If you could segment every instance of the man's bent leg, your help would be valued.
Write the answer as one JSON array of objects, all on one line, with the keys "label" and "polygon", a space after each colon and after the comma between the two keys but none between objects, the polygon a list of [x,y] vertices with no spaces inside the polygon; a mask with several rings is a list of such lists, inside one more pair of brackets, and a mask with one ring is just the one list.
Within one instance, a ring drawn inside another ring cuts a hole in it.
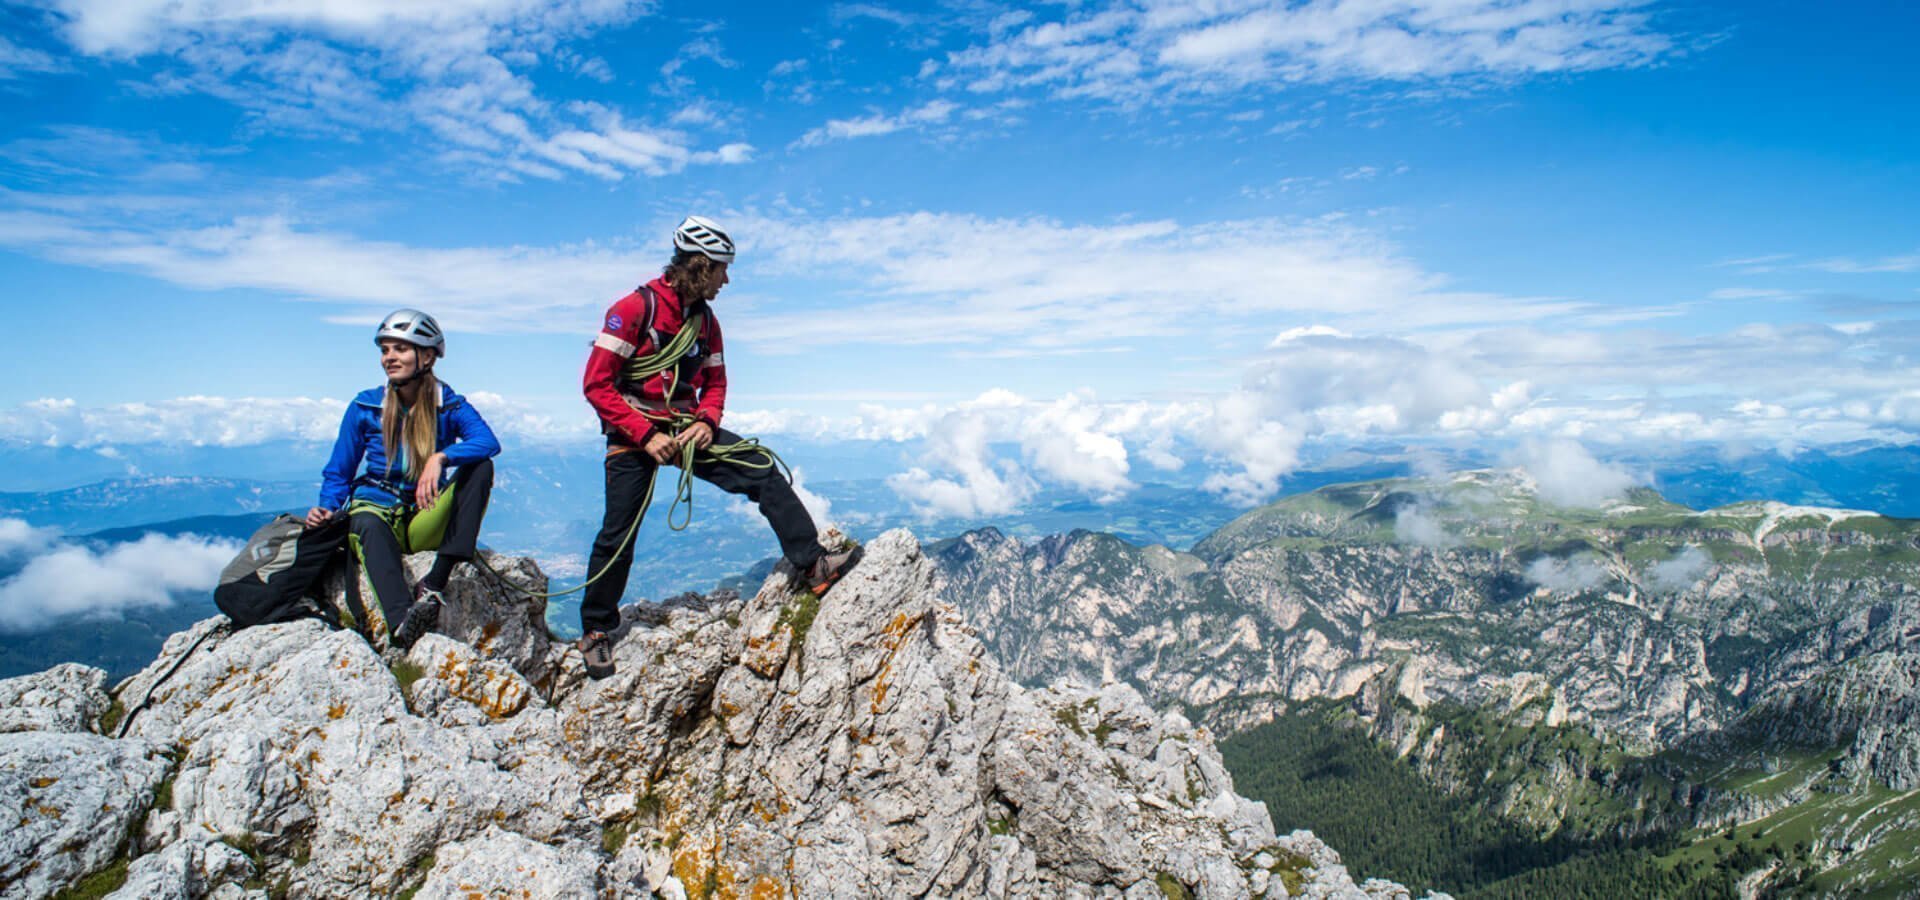
[{"label": "man's bent leg", "polygon": [[[779,468],[771,464],[772,458],[750,453],[742,461],[749,463],[768,462],[764,468],[710,460],[696,463],[693,473],[729,493],[742,494],[756,503],[778,538],[784,557],[803,573],[823,554],[818,542],[818,528]],[[739,443],[740,437],[725,429],[715,429],[715,444]]]},{"label": "man's bent leg", "polygon": [[633,542],[626,539],[637,518],[642,512],[648,488],[657,465],[642,451],[636,448],[617,452],[610,452],[605,461],[605,511],[602,527],[594,542],[587,570],[587,577],[600,576],[585,589],[581,610],[583,632],[613,632],[619,625],[618,607],[625,590],[634,553]]}]

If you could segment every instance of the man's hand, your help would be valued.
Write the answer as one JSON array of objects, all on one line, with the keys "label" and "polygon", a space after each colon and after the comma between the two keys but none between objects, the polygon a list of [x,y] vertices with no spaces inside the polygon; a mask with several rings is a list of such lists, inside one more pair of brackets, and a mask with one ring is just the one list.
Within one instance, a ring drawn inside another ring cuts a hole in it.
[{"label": "man's hand", "polygon": [[317,506],[310,509],[305,518],[305,526],[309,529],[321,527],[331,520],[334,512]]},{"label": "man's hand", "polygon": [[444,454],[436,452],[428,458],[417,480],[414,499],[416,507],[422,510],[432,509],[440,493],[440,480],[444,466],[445,458]]},{"label": "man's hand", "polygon": [[673,459],[678,447],[677,441],[673,438],[660,431],[656,430],[649,435],[642,449],[659,464],[667,464]]},{"label": "man's hand", "polygon": [[711,444],[713,439],[713,431],[710,425],[703,421],[696,421],[678,435],[675,440],[676,450],[691,444],[696,450],[703,450]]}]

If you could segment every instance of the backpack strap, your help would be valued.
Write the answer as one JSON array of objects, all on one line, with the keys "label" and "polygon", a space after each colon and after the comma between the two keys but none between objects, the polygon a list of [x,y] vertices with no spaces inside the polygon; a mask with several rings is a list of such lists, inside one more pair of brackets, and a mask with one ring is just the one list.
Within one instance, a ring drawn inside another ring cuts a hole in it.
[{"label": "backpack strap", "polygon": [[647,285],[643,284],[638,289],[646,301],[646,312],[641,330],[647,335],[652,347],[657,348],[665,345],[654,327],[657,320],[658,295]]}]

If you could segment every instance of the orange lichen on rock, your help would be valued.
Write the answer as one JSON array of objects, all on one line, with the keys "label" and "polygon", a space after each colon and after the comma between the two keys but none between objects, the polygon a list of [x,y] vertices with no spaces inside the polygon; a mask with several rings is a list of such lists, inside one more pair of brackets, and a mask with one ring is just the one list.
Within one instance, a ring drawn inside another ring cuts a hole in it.
[{"label": "orange lichen on rock", "polygon": [[772,876],[763,874],[755,879],[749,890],[748,896],[749,900],[781,900],[789,895],[786,886]]},{"label": "orange lichen on rock", "polygon": [[886,696],[890,688],[890,677],[892,664],[911,629],[921,621],[922,616],[918,615],[910,617],[904,613],[896,614],[885,630],[888,646],[888,655],[876,676],[872,691],[871,712],[875,715],[881,714]]},{"label": "orange lichen on rock", "polygon": [[720,841],[718,835],[701,839],[684,840],[672,857],[671,870],[686,889],[689,900],[737,900],[741,897],[734,884],[735,878],[732,868],[718,860]]}]

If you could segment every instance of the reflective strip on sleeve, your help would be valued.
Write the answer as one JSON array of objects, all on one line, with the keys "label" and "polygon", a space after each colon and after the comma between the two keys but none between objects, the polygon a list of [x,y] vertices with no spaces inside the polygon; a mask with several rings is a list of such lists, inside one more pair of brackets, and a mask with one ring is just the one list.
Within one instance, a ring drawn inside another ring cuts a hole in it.
[{"label": "reflective strip on sleeve", "polygon": [[603,332],[597,336],[593,346],[610,351],[623,358],[630,358],[637,350],[636,346],[617,337]]},{"label": "reflective strip on sleeve", "polygon": [[723,354],[717,353],[708,357],[703,363],[703,367],[712,367],[724,365]]}]

